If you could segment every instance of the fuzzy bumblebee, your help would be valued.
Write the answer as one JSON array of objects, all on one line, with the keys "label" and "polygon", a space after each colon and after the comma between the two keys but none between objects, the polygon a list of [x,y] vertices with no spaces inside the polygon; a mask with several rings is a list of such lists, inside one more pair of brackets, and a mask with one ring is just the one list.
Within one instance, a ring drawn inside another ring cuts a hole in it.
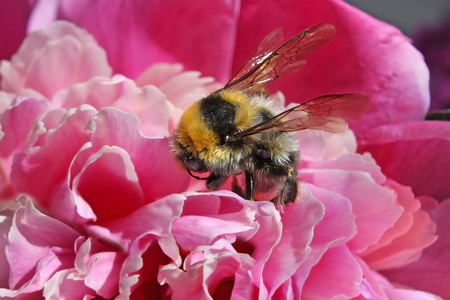
[{"label": "fuzzy bumblebee", "polygon": [[[264,38],[254,54],[223,88],[209,95],[188,107],[182,116],[172,139],[172,153],[193,178],[206,180],[207,189],[217,190],[229,177],[233,177],[233,191],[252,201],[257,193],[265,193],[277,205],[284,205],[295,201],[298,195],[298,182],[299,144],[293,132],[305,129],[317,129],[335,133],[345,131],[347,127],[346,118],[359,118],[367,108],[368,98],[358,94],[332,94],[319,97],[278,113],[267,98],[265,85],[281,76],[298,71],[305,63],[308,55],[333,38],[335,30],[331,24],[321,23],[304,31],[282,44],[282,29],[277,29]],[[245,193],[235,178],[241,174],[245,174]],[[209,173],[206,177],[197,176],[193,173]]]}]

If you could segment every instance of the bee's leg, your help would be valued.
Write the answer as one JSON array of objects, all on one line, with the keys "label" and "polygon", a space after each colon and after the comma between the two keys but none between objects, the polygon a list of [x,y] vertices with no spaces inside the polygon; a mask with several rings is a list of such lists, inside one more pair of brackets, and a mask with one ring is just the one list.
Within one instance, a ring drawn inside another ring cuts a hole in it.
[{"label": "bee's leg", "polygon": [[297,177],[296,173],[293,168],[289,168],[288,173],[288,175],[280,192],[280,194],[274,202],[276,204],[284,206],[288,203],[293,202],[296,200],[298,193],[298,188]]},{"label": "bee's leg", "polygon": [[230,177],[227,175],[221,175],[212,173],[207,179],[206,186],[209,190],[216,190]]},{"label": "bee's leg", "polygon": [[253,201],[254,199],[254,184],[253,175],[251,172],[247,171],[245,171],[246,189],[246,199]]}]

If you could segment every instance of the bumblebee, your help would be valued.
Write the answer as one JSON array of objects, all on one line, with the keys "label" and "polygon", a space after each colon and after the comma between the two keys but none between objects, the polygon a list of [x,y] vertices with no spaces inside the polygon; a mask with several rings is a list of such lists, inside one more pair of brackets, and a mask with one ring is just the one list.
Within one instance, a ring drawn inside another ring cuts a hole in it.
[{"label": "bumblebee", "polygon": [[[305,63],[310,54],[334,37],[335,29],[330,23],[320,23],[305,30],[283,44],[282,28],[273,31],[263,39],[254,54],[239,70],[225,86],[188,107],[181,117],[171,141],[172,153],[193,178],[206,180],[206,187],[211,190],[217,190],[228,178],[233,177],[232,190],[249,200],[255,200],[255,194],[266,194],[277,205],[283,206],[296,200],[298,193],[298,184],[299,144],[293,132],[306,129],[317,129],[335,133],[345,131],[347,127],[346,118],[359,118],[367,108],[368,98],[358,94],[332,94],[318,97],[278,113],[269,100],[265,88],[266,84],[284,75],[298,71]],[[238,182],[237,177],[243,173],[245,179],[245,192]],[[203,177],[198,176],[199,173],[209,173]]]}]

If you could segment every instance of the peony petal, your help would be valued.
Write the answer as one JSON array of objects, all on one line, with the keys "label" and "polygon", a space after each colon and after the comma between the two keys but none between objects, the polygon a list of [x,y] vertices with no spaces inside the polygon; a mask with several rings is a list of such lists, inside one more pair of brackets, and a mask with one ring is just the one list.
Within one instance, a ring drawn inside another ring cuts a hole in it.
[{"label": "peony petal", "polygon": [[109,106],[115,101],[122,96],[131,93],[136,93],[140,91],[133,81],[122,76],[116,76],[111,79],[103,77],[93,77],[85,82],[75,84],[66,89],[58,91],[52,99],[52,103],[53,107],[63,107],[68,109],[70,108],[77,107],[85,103],[90,105],[99,110],[104,107]]},{"label": "peony petal", "polygon": [[30,200],[22,207],[16,211],[11,229],[8,235],[8,245],[5,252],[9,263],[10,271],[9,286],[13,289],[17,289],[21,287],[29,292],[42,289],[44,283],[57,271],[65,268],[69,266],[74,257],[73,246],[75,239],[79,236],[78,232],[61,222],[44,215],[35,209]]},{"label": "peony petal", "polygon": [[139,130],[140,126],[139,121],[136,116],[131,114],[120,111],[114,108],[105,108],[100,111],[92,121],[89,126],[88,130],[92,132],[91,140],[93,147],[87,150],[83,158],[80,157],[79,163],[72,168],[73,175],[79,172],[84,164],[84,160],[97,151],[104,145],[117,146],[123,149],[129,154],[139,180],[140,185],[147,203],[170,194],[180,192],[185,190],[190,180],[189,176],[179,168],[173,157],[170,153],[169,140],[160,136],[144,137]]},{"label": "peony petal", "polygon": [[[94,76],[110,76],[111,70],[106,61],[106,54],[103,49],[99,48],[94,39],[85,31],[76,27],[72,24],[65,22],[57,22],[50,27],[48,34],[40,30],[29,35],[16,55],[12,58],[11,62],[5,62],[1,64],[0,69],[2,77],[2,87],[5,91],[18,92],[23,88],[30,88],[36,90],[49,99],[58,91],[76,83],[86,81]],[[41,75],[46,73],[46,77]]]},{"label": "peony petal", "polygon": [[137,85],[142,87],[146,85],[153,85],[163,92],[166,96],[175,106],[184,110],[191,104],[223,86],[219,83],[214,83],[214,79],[210,77],[201,77],[199,71],[193,71],[181,72],[184,68],[179,64],[158,63],[151,66],[135,80]]},{"label": "peony petal", "polygon": [[124,216],[129,214],[144,204],[144,196],[139,184],[139,180],[135,171],[129,155],[124,150],[117,147],[112,147],[104,146],[96,153],[90,157],[82,171],[73,179],[73,188],[92,208],[97,218],[97,223],[101,224]]},{"label": "peony petal", "polygon": [[282,235],[280,241],[274,248],[268,260],[264,265],[263,276],[264,284],[268,290],[270,295],[285,281],[294,274],[310,253],[310,244],[313,237],[316,225],[322,220],[324,213],[324,206],[312,195],[303,193],[302,200],[294,204],[286,206],[281,217],[281,221],[283,225]]},{"label": "peony petal", "polygon": [[11,179],[13,187],[19,192],[26,193],[33,196],[39,203],[45,207],[49,207],[52,194],[54,192],[53,188],[58,187],[61,182],[65,179],[68,173],[69,167],[75,154],[79,151],[82,145],[88,141],[88,133],[83,129],[89,119],[96,111],[83,107],[75,111],[68,112],[67,116],[62,125],[47,135],[46,144],[41,147],[22,152],[16,155],[12,168]]},{"label": "peony petal", "polygon": [[[170,257],[166,255],[163,248],[158,243],[157,238],[151,234],[145,234],[137,238],[132,244],[131,244],[128,257],[124,261],[119,284],[120,291],[120,295],[118,299],[128,299],[131,293],[134,295],[141,293],[144,295],[165,295],[157,281],[158,271],[171,263]],[[173,239],[169,242],[171,246],[177,248]],[[166,239],[166,243],[171,239]]]},{"label": "peony petal", "polygon": [[302,102],[320,95],[332,93],[357,92],[368,96],[371,100],[370,110],[363,118],[350,124],[358,137],[365,131],[381,124],[398,123],[406,121],[423,119],[429,104],[428,71],[421,54],[411,45],[409,40],[397,29],[372,17],[342,1],[336,0],[324,1],[318,6],[316,2],[291,0],[283,2],[269,2],[264,5],[259,5],[258,1],[247,1],[242,3],[233,66],[233,70],[237,70],[244,61],[249,58],[263,36],[279,26],[284,27],[285,37],[290,38],[308,27],[321,22],[329,22],[335,26],[337,32],[335,38],[311,56],[303,70],[297,74],[280,79],[268,88],[273,91],[280,90],[286,95],[287,102]]},{"label": "peony petal", "polygon": [[386,269],[391,269],[396,267],[400,267],[418,259],[424,249],[436,241],[437,237],[434,233],[436,226],[431,220],[427,212],[420,210],[420,204],[419,200],[414,199],[414,196],[408,188],[400,186],[394,182],[390,182],[389,186],[396,192],[399,204],[404,208],[404,212],[394,225],[388,229],[378,243],[367,249],[361,256],[370,267],[375,270]]},{"label": "peony petal", "polygon": [[383,271],[383,274],[392,281],[407,285],[436,294],[446,299],[450,298],[450,288],[448,284],[448,276],[445,275],[450,273],[450,266],[447,261],[450,261],[450,253],[448,250],[450,246],[450,237],[448,229],[450,225],[448,216],[450,212],[450,200],[445,200],[430,211],[430,215],[437,225],[436,233],[438,237],[436,242],[424,250],[420,259],[406,266],[400,268]]},{"label": "peony petal", "polygon": [[302,176],[303,180],[325,189],[335,192],[351,200],[353,213],[356,217],[355,221],[358,229],[358,233],[349,243],[350,248],[354,253],[359,253],[367,249],[371,245],[377,243],[386,230],[394,224],[403,211],[402,207],[395,203],[395,196],[392,191],[377,184],[368,173],[359,171],[330,170],[310,169],[302,169]]},{"label": "peony petal", "polygon": [[170,118],[173,107],[167,100],[164,94],[154,86],[149,86],[144,88],[139,93],[129,94],[122,97],[117,101],[115,102],[113,106],[125,111],[134,113],[141,121],[141,127],[140,129],[142,133],[148,136],[155,135],[160,135],[169,136],[169,126],[173,129],[175,127],[173,124],[169,125]]},{"label": "peony petal", "polygon": [[89,296],[89,295],[93,297],[95,295],[95,291],[87,287],[82,280],[74,276],[75,270],[71,269],[68,269],[57,272],[45,283],[44,288],[43,295],[48,299],[59,299],[63,298],[69,300],[83,299],[83,297]]},{"label": "peony petal", "polygon": [[306,259],[298,268],[292,278],[292,292],[296,297],[300,297],[305,282],[312,269],[321,259],[325,252],[334,247],[342,245],[354,237],[356,233],[355,218],[352,213],[350,201],[341,195],[311,185],[307,185],[308,190],[311,191],[312,195],[322,202],[325,214],[318,224],[314,228],[314,233],[313,238],[309,245],[309,253]]},{"label": "peony petal", "polygon": [[3,135],[0,140],[0,198],[13,198],[14,192],[10,184],[10,175],[13,156],[16,152],[23,150],[26,146],[28,141],[27,138],[34,120],[47,109],[47,102],[43,100],[39,100],[31,98],[25,99],[16,98],[11,105],[11,107],[4,111],[0,116],[0,125]]},{"label": "peony petal", "polygon": [[[108,53],[108,58],[116,73],[120,73],[134,79],[149,66],[157,62],[182,62],[188,69],[199,70],[220,80],[225,80],[230,74],[223,75],[231,64],[234,34],[239,7],[236,1],[221,1],[214,3],[207,1],[202,1],[195,3],[183,3],[151,1],[138,1],[130,3],[121,1],[114,1],[93,3],[89,1],[60,1],[57,5],[57,19],[63,19],[73,22],[86,29],[96,37],[100,44]],[[34,17],[39,20],[39,14],[45,14],[44,10],[35,12]],[[163,14],[164,22],[155,21]],[[110,32],[115,32],[113,40]],[[133,18],[124,17],[133,14]],[[185,34],[188,27],[190,34]],[[98,14],[104,16],[99,19]]]},{"label": "peony petal", "polygon": [[0,48],[0,60],[6,59],[10,59],[11,55],[15,53],[25,37],[28,19],[33,5],[31,5],[30,1],[24,0],[20,0],[16,1],[4,1],[1,3],[0,16],[0,40],[5,41]]},{"label": "peony petal", "polygon": [[361,268],[347,247],[343,245],[337,247],[331,248],[324,253],[318,264],[313,267],[305,283],[302,293],[302,299],[350,299],[360,294],[359,285],[363,278],[363,273]]},{"label": "peony petal", "polygon": [[450,148],[450,124],[447,122],[433,121],[425,121],[421,122],[414,122],[397,125],[390,125],[378,127],[367,133],[358,151],[362,152],[369,151],[381,167],[384,174],[400,183],[404,185],[411,186],[415,195],[429,195],[439,200],[444,199],[450,196],[450,187],[447,183],[447,180],[450,176],[450,169],[446,167],[450,164],[449,152],[444,150]]},{"label": "peony petal", "polygon": [[[185,196],[177,194],[173,194],[141,207],[137,209],[132,213],[120,219],[117,219],[104,225],[118,241],[122,244],[125,249],[135,240],[140,236],[144,234],[150,234],[161,237],[170,235],[172,231],[172,222],[180,217],[185,198]],[[97,230],[95,227],[89,227],[90,232]],[[105,234],[99,236],[106,238]]]}]

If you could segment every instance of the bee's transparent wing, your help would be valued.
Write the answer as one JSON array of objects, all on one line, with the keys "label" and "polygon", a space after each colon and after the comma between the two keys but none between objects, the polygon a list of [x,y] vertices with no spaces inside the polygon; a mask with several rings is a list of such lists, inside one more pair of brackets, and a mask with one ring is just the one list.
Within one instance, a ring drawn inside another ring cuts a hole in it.
[{"label": "bee's transparent wing", "polygon": [[234,141],[246,136],[265,133],[287,132],[296,131],[307,129],[316,129],[334,133],[342,132],[347,129],[347,124],[346,119],[356,119],[362,116],[367,109],[369,100],[368,97],[358,94],[331,94],[312,99],[302,104],[293,107],[271,118],[245,130],[238,132],[230,138],[229,136],[229,141]]},{"label": "bee's transparent wing", "polygon": [[335,34],[335,30],[334,26],[328,23],[321,23],[307,29],[282,45],[283,36],[282,29],[279,28],[267,35],[261,42],[254,54],[239,70],[226,85],[224,89],[230,88],[248,92],[261,90],[267,83],[274,80],[283,75],[296,72],[303,67],[306,62],[307,57],[321,46],[331,40]]}]

